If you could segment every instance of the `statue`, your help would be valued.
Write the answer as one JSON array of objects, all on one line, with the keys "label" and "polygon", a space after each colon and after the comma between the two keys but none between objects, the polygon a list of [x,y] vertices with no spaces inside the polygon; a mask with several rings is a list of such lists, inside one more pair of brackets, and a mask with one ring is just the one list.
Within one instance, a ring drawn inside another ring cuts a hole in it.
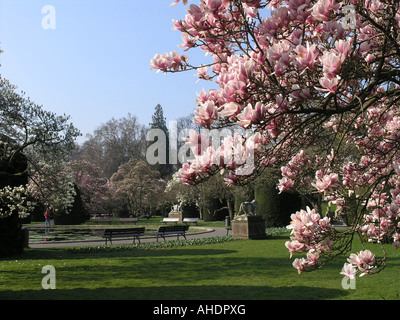
[{"label": "statue", "polygon": [[239,210],[232,222],[232,236],[236,238],[247,239],[266,239],[266,228],[265,219],[261,215],[257,215],[258,205],[257,201],[255,200],[249,202],[245,202],[241,203]]},{"label": "statue", "polygon": [[[237,217],[242,217],[253,216],[257,215],[258,205],[257,201],[255,200],[254,200],[250,202],[243,202],[240,206],[239,211],[236,216]],[[244,214],[240,215],[240,214],[243,210]]]},{"label": "statue", "polygon": [[176,204],[171,207],[171,212],[180,212],[181,210],[181,204]]}]

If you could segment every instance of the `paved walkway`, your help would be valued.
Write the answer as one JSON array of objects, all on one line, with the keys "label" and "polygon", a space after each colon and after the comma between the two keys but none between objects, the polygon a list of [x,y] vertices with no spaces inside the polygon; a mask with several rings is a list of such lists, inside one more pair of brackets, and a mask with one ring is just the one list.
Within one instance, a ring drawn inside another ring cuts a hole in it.
[{"label": "paved walkway", "polygon": [[[31,248],[44,248],[67,247],[92,246],[105,245],[105,241],[106,240],[102,239],[91,241],[92,240],[81,241],[62,241],[52,242],[30,243],[29,246]],[[200,228],[204,228],[204,231],[192,234],[190,233],[186,234],[186,238],[188,239],[207,238],[219,236],[227,236],[227,231],[225,227],[198,227]],[[116,239],[112,241],[114,245],[126,244],[130,244],[134,241],[131,239]],[[157,241],[156,236],[152,237],[141,237],[140,239],[141,243],[149,242],[153,242]],[[178,236],[171,236],[165,238],[172,240],[176,240]],[[164,241],[161,237],[158,241]],[[178,238],[183,239],[182,236]]]}]

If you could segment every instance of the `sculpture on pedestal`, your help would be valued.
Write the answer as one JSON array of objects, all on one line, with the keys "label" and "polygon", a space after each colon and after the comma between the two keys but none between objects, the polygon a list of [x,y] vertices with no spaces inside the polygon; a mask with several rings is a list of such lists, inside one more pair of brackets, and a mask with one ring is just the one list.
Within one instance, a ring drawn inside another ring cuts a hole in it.
[{"label": "sculpture on pedestal", "polygon": [[239,211],[232,222],[232,233],[233,237],[245,239],[266,239],[265,226],[265,220],[259,215],[257,215],[258,208],[258,204],[256,200],[249,202],[243,202],[240,206]]},{"label": "sculpture on pedestal", "polygon": [[176,204],[171,207],[171,212],[181,212],[181,204],[179,203],[180,204]]},{"label": "sculpture on pedestal", "polygon": [[[256,200],[252,200],[251,202],[245,202],[241,203],[239,210],[240,211],[236,214],[235,219],[238,218],[245,218],[249,216],[257,216],[258,204]],[[242,212],[243,212],[243,214],[239,214]]]}]

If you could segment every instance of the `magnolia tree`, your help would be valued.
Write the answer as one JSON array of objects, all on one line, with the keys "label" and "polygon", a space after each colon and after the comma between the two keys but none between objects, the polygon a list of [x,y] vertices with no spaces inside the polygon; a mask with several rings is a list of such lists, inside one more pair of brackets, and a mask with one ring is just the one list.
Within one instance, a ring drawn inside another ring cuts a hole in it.
[{"label": "magnolia tree", "polygon": [[144,161],[137,161],[133,158],[126,163],[120,165],[117,172],[113,174],[110,180],[111,184],[110,188],[113,199],[118,199],[120,202],[125,204],[130,215],[135,216],[145,215],[149,212],[151,207],[156,207],[163,202],[163,192],[166,186],[166,184],[164,180],[160,178],[160,174],[158,171],[154,170]]},{"label": "magnolia tree", "polygon": [[61,162],[57,163],[42,162],[40,165],[41,169],[33,174],[29,182],[28,189],[30,195],[31,195],[48,209],[55,213],[69,213],[75,200],[76,193],[74,187],[74,182],[71,169],[66,164]]},{"label": "magnolia tree", "polygon": [[[69,121],[68,116],[59,116],[47,111],[23,95],[16,92],[16,87],[0,76],[0,185],[6,185],[0,192],[0,202],[7,204],[0,213],[0,219],[9,215],[18,208],[18,214],[22,217],[27,216],[30,212],[33,204],[28,201],[28,196],[36,196],[50,206],[56,208],[69,205],[74,190],[71,184],[71,179],[59,172],[68,157],[70,151],[74,146],[73,142],[80,133]],[[14,184],[19,181],[21,176],[26,176],[30,178],[30,188],[25,183],[19,185]],[[26,165],[16,165],[20,157],[26,160]],[[59,192],[55,193],[56,188]]]},{"label": "magnolia tree", "polygon": [[76,184],[80,192],[83,203],[87,212],[92,215],[106,211],[107,202],[106,200],[109,193],[110,182],[103,176],[100,168],[91,162],[84,160],[75,160],[68,163],[68,167],[71,168],[73,180]]},{"label": "magnolia tree", "polygon": [[[349,253],[354,234],[358,231],[363,241],[378,242],[391,241],[397,248],[400,238],[400,154],[399,150],[400,120],[400,37],[400,16],[399,1],[387,0],[263,0],[200,0],[199,5],[191,4],[184,19],[173,21],[174,29],[181,32],[183,41],[180,47],[186,51],[196,48],[203,50],[212,59],[201,65],[191,65],[189,57],[175,52],[155,55],[151,63],[152,68],[166,72],[177,72],[196,70],[198,78],[214,82],[219,88],[198,94],[194,122],[209,130],[238,126],[251,133],[231,143],[226,139],[218,146],[209,146],[196,153],[195,159],[184,165],[178,174],[181,180],[189,184],[198,183],[215,173],[225,171],[227,184],[242,184],[265,168],[271,166],[281,168],[282,176],[278,186],[280,191],[306,188],[309,193],[318,193],[349,216],[349,232],[338,232],[324,213],[310,208],[292,214],[291,240],[285,244],[291,253],[305,253],[306,257],[294,259],[293,265],[300,272],[318,268],[337,255]],[[351,254],[343,271],[348,277],[379,272],[385,265],[385,253],[381,259],[365,248],[360,252]],[[246,165],[253,170],[237,170]],[[235,161],[235,154],[240,154],[240,161]],[[194,145],[196,141],[192,139],[188,142]],[[250,167],[247,155],[252,163]]]}]

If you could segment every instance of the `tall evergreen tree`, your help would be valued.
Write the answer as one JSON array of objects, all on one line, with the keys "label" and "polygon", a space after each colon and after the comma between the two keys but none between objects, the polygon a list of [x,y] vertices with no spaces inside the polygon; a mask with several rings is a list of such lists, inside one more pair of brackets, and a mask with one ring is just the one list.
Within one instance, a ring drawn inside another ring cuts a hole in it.
[{"label": "tall evergreen tree", "polygon": [[152,116],[152,122],[148,125],[150,125],[150,129],[161,129],[165,133],[166,141],[165,149],[166,151],[166,163],[159,163],[154,165],[154,169],[160,172],[162,178],[165,178],[172,174],[173,169],[173,165],[169,163],[169,134],[168,129],[166,123],[166,119],[164,116],[163,110],[161,105],[157,104],[154,114]]}]

